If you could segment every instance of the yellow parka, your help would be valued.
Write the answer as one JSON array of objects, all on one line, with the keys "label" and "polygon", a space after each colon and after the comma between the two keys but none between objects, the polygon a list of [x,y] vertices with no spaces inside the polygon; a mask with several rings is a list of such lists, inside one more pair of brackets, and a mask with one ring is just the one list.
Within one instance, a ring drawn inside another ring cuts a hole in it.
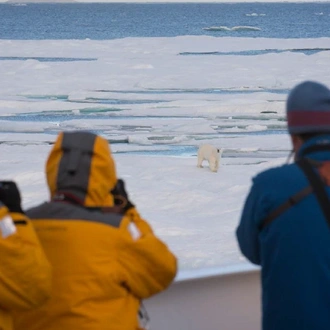
[{"label": "yellow parka", "polygon": [[10,213],[6,207],[0,203],[0,221],[4,221],[7,223],[2,222],[2,228],[0,231],[0,330],[13,330],[13,314],[38,307],[48,299],[51,291],[51,267],[43,251],[30,221],[26,216],[20,213]]},{"label": "yellow parka", "polygon": [[48,184],[51,196],[51,201],[29,210],[28,214],[32,218],[40,239],[54,270],[52,298],[42,307],[34,311],[18,314],[16,320],[16,330],[138,330],[138,312],[141,300],[149,297],[165,289],[174,279],[177,269],[176,258],[162,241],[156,237],[147,222],[141,218],[135,208],[130,209],[125,215],[105,211],[104,207],[113,207],[113,196],[109,193],[114,187],[117,180],[115,166],[107,140],[88,132],[66,132],[60,134],[49,156],[46,167]]}]

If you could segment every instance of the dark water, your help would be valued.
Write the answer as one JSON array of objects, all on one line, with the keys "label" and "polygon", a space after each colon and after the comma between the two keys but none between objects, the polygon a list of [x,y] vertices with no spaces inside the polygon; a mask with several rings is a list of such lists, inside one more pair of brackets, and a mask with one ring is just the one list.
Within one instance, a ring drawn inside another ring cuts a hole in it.
[{"label": "dark water", "polygon": [[24,40],[55,39],[94,39],[99,40],[132,37],[168,37],[188,35],[207,35],[214,36],[282,38],[309,38],[330,37],[330,3],[186,3],[158,3],[148,4],[116,3],[34,4],[15,4],[0,4],[0,39],[20,39]]}]

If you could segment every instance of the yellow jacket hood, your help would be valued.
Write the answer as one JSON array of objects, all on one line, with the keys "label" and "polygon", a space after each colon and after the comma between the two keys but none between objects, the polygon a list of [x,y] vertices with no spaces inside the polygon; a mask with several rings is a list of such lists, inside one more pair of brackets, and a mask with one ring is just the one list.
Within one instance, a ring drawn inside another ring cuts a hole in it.
[{"label": "yellow jacket hood", "polygon": [[117,181],[115,164],[111,154],[110,148],[107,140],[99,136],[89,132],[62,132],[59,135],[51,151],[46,164],[46,175],[51,197],[52,199],[56,193],[63,192],[71,194],[80,199],[84,205],[90,207],[113,206],[113,199],[110,193]]}]

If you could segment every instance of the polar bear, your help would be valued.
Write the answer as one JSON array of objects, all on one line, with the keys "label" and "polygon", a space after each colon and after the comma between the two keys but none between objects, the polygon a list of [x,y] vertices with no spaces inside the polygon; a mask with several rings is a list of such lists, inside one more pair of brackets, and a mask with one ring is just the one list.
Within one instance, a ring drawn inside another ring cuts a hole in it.
[{"label": "polar bear", "polygon": [[202,167],[203,160],[207,160],[209,164],[209,167],[212,172],[217,172],[219,165],[220,160],[223,150],[224,149],[219,149],[209,144],[204,144],[199,147],[198,152],[198,160],[197,167],[203,168]]}]

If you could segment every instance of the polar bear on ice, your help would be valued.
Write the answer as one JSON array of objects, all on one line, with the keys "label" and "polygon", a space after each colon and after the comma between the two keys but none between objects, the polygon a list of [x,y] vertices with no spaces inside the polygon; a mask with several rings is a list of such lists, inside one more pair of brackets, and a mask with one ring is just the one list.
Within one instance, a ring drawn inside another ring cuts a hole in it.
[{"label": "polar bear on ice", "polygon": [[204,160],[207,160],[209,164],[209,167],[212,172],[217,172],[219,165],[220,160],[223,150],[224,149],[219,149],[209,144],[204,144],[199,147],[198,152],[198,160],[197,167],[203,168],[202,164]]}]

